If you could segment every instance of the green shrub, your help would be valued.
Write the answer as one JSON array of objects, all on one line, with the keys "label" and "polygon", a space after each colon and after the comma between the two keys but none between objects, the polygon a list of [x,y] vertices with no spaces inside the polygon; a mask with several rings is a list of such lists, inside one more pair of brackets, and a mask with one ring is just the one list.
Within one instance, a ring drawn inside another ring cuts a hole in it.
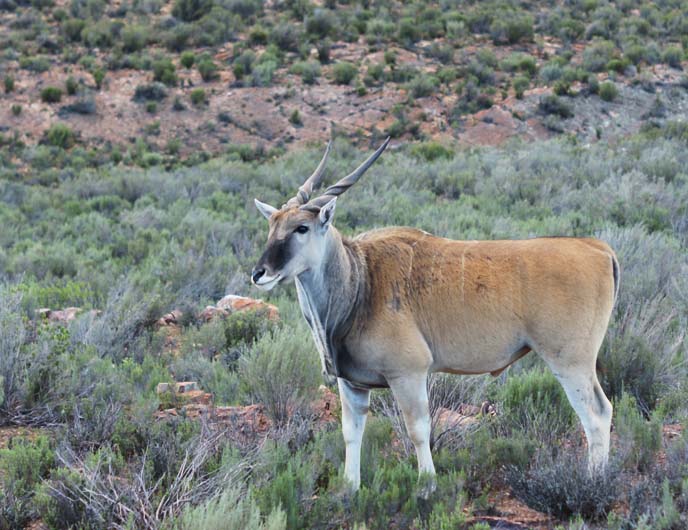
[{"label": "green shrub", "polygon": [[75,18],[71,18],[73,19],[68,19],[62,22],[61,27],[62,33],[69,41],[76,42],[80,41],[82,32],[86,25],[86,21],[81,19]]},{"label": "green shrub", "polygon": [[615,47],[613,43],[608,41],[595,41],[595,42],[587,46],[583,53],[583,61],[582,65],[585,70],[592,72],[600,72],[606,69],[607,66],[612,59],[615,51]]},{"label": "green shrub", "polygon": [[5,528],[23,528],[33,519],[37,516],[34,500],[35,489],[40,484],[41,480],[47,477],[54,464],[55,456],[49,440],[44,436],[40,436],[33,443],[19,438],[12,439],[9,448],[0,449],[0,476],[2,487],[0,491],[0,524]]},{"label": "green shrub", "polygon": [[627,58],[621,59],[615,58],[608,62],[606,69],[610,72],[615,72],[623,74],[626,69],[629,66],[630,62]]},{"label": "green shrub", "polygon": [[662,445],[662,422],[658,415],[654,415],[648,422],[639,411],[637,401],[630,395],[625,392],[615,404],[615,414],[614,425],[619,438],[619,445],[623,461],[625,466],[635,471],[646,472],[650,470]]},{"label": "green shrub", "polygon": [[564,96],[569,95],[570,91],[570,83],[561,79],[560,81],[555,82],[552,90],[555,95],[560,96]]},{"label": "green shrub", "polygon": [[420,40],[422,35],[415,20],[409,17],[403,17],[398,23],[398,40],[407,45],[415,43]]},{"label": "green shrub", "polygon": [[549,369],[536,369],[519,374],[510,374],[506,382],[500,389],[498,398],[503,410],[503,418],[509,423],[527,432],[534,431],[535,438],[547,435],[557,438],[569,430],[576,423],[576,414],[570,405],[562,387]]},{"label": "green shrub", "polygon": [[513,82],[513,86],[515,93],[517,99],[522,99],[524,95],[525,90],[529,88],[530,84],[530,80],[528,78],[521,76],[517,76]]},{"label": "green shrub", "polygon": [[153,73],[154,81],[161,82],[168,86],[176,86],[178,80],[177,78],[175,66],[169,58],[162,58],[153,62],[152,69],[153,67]]},{"label": "green shrub", "polygon": [[432,161],[440,159],[450,159],[454,157],[454,152],[449,148],[436,141],[429,141],[415,144],[411,147],[410,154],[415,157],[423,159],[427,161]]},{"label": "green shrub", "polygon": [[563,70],[561,65],[556,62],[552,61],[543,66],[540,70],[539,75],[542,80],[546,83],[551,83],[560,79],[563,74]]},{"label": "green shrub", "polygon": [[178,18],[185,22],[192,22],[198,20],[210,12],[213,6],[214,2],[213,0],[175,0],[175,1],[172,11],[173,16]]},{"label": "green shrub", "polygon": [[142,26],[135,25],[125,26],[121,33],[122,45],[123,50],[128,53],[133,53],[141,50],[147,45],[147,36],[146,38],[147,29]]},{"label": "green shrub", "polygon": [[9,94],[9,93],[13,92],[15,87],[15,83],[14,79],[11,75],[7,74],[4,78],[4,87],[5,93]]},{"label": "green shrub", "polygon": [[43,56],[22,56],[19,60],[19,64],[22,69],[25,69],[30,71],[39,73],[48,71],[51,67],[51,63],[49,59]]},{"label": "green shrub", "polygon": [[318,39],[321,39],[326,37],[335,31],[337,26],[337,18],[335,12],[328,9],[324,9],[316,8],[311,15],[306,18],[305,24],[306,32]]},{"label": "green shrub", "polygon": [[556,115],[562,118],[568,118],[573,116],[573,109],[569,104],[554,94],[541,97],[538,104],[539,111],[547,115]]},{"label": "green shrub", "polygon": [[312,61],[301,61],[294,63],[290,70],[291,73],[300,76],[305,84],[314,84],[321,73],[320,63]]},{"label": "green shrub", "polygon": [[587,80],[588,86],[588,90],[589,90],[591,94],[598,94],[600,85],[597,76],[594,74],[590,74]]},{"label": "green shrub", "polygon": [[614,101],[618,95],[618,90],[613,82],[609,81],[605,81],[599,85],[599,95],[602,100],[609,102]]},{"label": "green shrub", "polygon": [[199,59],[196,65],[197,69],[203,80],[203,81],[207,82],[212,81],[219,78],[218,67],[212,59],[209,54],[203,54]]},{"label": "green shrub", "polygon": [[18,104],[12,104],[11,109],[12,113],[14,116],[18,116],[21,114],[22,110],[22,106]]},{"label": "green shrub", "polygon": [[162,83],[152,83],[144,85],[138,85],[135,90],[135,94],[133,99],[135,102],[158,101],[164,100],[167,96],[167,91],[165,87]]},{"label": "green shrub", "polygon": [[427,76],[420,74],[405,85],[405,88],[413,98],[419,98],[431,96],[436,90],[439,84],[439,82],[437,78],[433,76]]},{"label": "green shrub", "polygon": [[662,54],[662,60],[671,67],[681,69],[681,62],[684,56],[683,49],[679,46],[668,46]]},{"label": "green shrub", "polygon": [[63,92],[59,87],[49,86],[42,89],[40,94],[42,102],[51,103],[55,103],[60,102]]},{"label": "green shrub", "polygon": [[603,472],[590,475],[586,460],[565,454],[554,458],[541,455],[527,471],[514,466],[509,468],[506,479],[513,495],[532,508],[542,512],[566,519],[576,516],[580,516],[589,521],[604,521],[620,495],[621,479],[618,469],[611,465]]},{"label": "green shrub", "polygon": [[[289,417],[288,410],[292,409],[295,411],[309,402],[318,386],[320,378],[320,364],[306,338],[303,328],[282,327],[261,336],[254,344],[248,354],[240,359],[239,370],[247,392],[252,398],[263,404],[269,417],[278,424],[283,424]],[[308,343],[310,347],[303,347]]]},{"label": "green shrub", "polygon": [[251,80],[253,86],[271,86],[273,81],[274,74],[277,69],[277,63],[274,61],[264,61],[254,66]]},{"label": "green shrub", "polygon": [[145,106],[146,112],[151,113],[149,114],[154,114],[156,113],[158,109],[157,102],[153,101],[147,101]]},{"label": "green shrub", "polygon": [[265,45],[268,43],[268,39],[269,35],[267,29],[261,25],[254,25],[249,31],[249,42],[253,45]]},{"label": "green shrub", "polygon": [[195,61],[195,56],[194,52],[190,51],[183,51],[180,57],[180,64],[185,68],[189,69],[194,65]]},{"label": "green shrub", "polygon": [[296,26],[290,23],[280,23],[273,27],[269,36],[269,42],[273,44],[283,51],[289,51],[294,52],[298,51],[300,39],[300,35]]},{"label": "green shrub", "polygon": [[69,76],[66,81],[65,84],[65,89],[68,95],[72,95],[76,94],[78,87],[78,83],[74,77],[73,76]]},{"label": "green shrub", "polygon": [[250,530],[283,530],[287,528],[287,519],[279,504],[272,510],[266,518],[263,517],[252,495],[244,493],[237,487],[229,487],[216,496],[198,506],[188,508],[182,512],[177,521],[178,527],[187,530],[221,530],[231,528]]},{"label": "green shrub", "polygon": [[358,69],[354,64],[349,62],[342,61],[335,64],[332,69],[333,79],[334,83],[345,85],[349,85],[358,74]]},{"label": "green shrub", "polygon": [[281,509],[285,510],[287,528],[298,528],[303,519],[303,514],[300,506],[314,495],[315,483],[315,472],[311,463],[297,456],[290,459],[281,471],[277,472],[259,493],[259,501],[263,512],[273,512]]},{"label": "green shrub", "polygon": [[500,18],[496,18],[490,26],[489,32],[494,44],[501,45],[513,44],[522,40],[532,40],[534,32],[533,29],[533,18],[529,15],[511,12],[506,12]]},{"label": "green shrub", "polygon": [[298,110],[299,109],[294,109],[290,115],[289,118],[289,122],[293,125],[298,127],[303,125],[303,120],[302,122],[301,116]]},{"label": "green shrub", "polygon": [[55,123],[45,132],[45,139],[48,144],[59,148],[67,149],[71,147],[75,144],[76,138],[75,133],[65,124],[59,123]]},{"label": "green shrub", "polygon": [[202,88],[197,88],[192,90],[190,94],[190,98],[193,105],[198,106],[205,105],[207,100],[205,90]]},{"label": "green shrub", "polygon": [[100,90],[102,86],[105,76],[105,71],[101,68],[99,67],[94,69],[91,73],[92,75],[97,89]]}]

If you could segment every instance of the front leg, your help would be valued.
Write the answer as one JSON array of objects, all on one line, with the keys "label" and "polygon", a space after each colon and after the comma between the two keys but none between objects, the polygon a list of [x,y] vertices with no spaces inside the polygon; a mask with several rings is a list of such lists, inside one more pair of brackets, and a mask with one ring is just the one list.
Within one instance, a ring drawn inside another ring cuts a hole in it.
[{"label": "front leg", "polygon": [[369,407],[370,391],[354,388],[346,379],[338,378],[338,383],[342,408],[342,430],[346,448],[345,465],[345,477],[349,482],[353,491],[359,490],[360,482],[360,458],[362,439]]},{"label": "front leg", "polygon": [[430,449],[431,421],[429,410],[429,403],[427,391],[427,373],[411,374],[393,379],[389,381],[392,392],[403,414],[407,431],[416,451],[420,481],[426,483],[421,485],[419,493],[421,497],[427,499],[436,487],[435,470]]}]

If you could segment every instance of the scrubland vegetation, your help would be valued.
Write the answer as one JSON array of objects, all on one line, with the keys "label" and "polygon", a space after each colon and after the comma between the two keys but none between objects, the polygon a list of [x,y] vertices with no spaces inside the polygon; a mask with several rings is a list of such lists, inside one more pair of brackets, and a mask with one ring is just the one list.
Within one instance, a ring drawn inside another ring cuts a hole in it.
[{"label": "scrubland vegetation", "polygon": [[[433,143],[418,143],[389,152],[340,203],[335,224],[347,235],[382,225],[412,225],[450,238],[514,238],[541,235],[595,235],[611,243],[622,266],[622,288],[600,359],[602,384],[615,406],[612,462],[606,475],[591,481],[585,472],[581,428],[556,380],[531,353],[499,378],[440,376],[432,384],[433,409],[490,401],[498,413],[467,426],[444,429],[436,422],[433,436],[439,488],[429,502],[417,498],[414,459],[389,394],[377,391],[364,442],[361,491],[351,497],[342,480],[344,449],[339,425],[317,423],[310,405],[321,382],[318,359],[291,288],[279,288],[268,298],[280,308],[281,320],[274,323],[258,313],[238,313],[206,323],[193,316],[226,293],[251,294],[247,273],[263,248],[266,222],[251,206],[254,196],[281,205],[318,162],[322,146],[267,159],[246,161],[239,151],[192,167],[142,169],[104,164],[96,168],[82,167],[76,148],[50,147],[62,167],[37,170],[25,178],[5,178],[0,184],[1,251],[0,334],[1,423],[44,428],[38,439],[13,439],[1,456],[0,528],[17,528],[39,517],[49,528],[228,528],[320,528],[348,527],[487,528],[480,518],[496,511],[491,493],[508,490],[528,505],[573,528],[586,524],[615,528],[683,528],[688,518],[688,433],[669,440],[662,437],[663,425],[685,425],[688,399],[685,331],[688,314],[688,156],[686,127],[676,123],[614,144],[581,145],[567,138],[536,144],[512,144],[501,148],[455,149]],[[157,382],[194,379],[222,405],[262,403],[273,424],[267,435],[240,436],[231,427],[180,417],[154,421]],[[344,174],[363,155],[344,140],[336,140],[329,178]],[[176,307],[184,312],[178,346],[172,351],[154,321]],[[79,306],[85,311],[67,326],[47,323],[36,316],[37,308]]]},{"label": "scrubland vegetation", "polygon": [[[362,528],[485,529],[510,516],[499,501],[507,494],[542,514],[550,527],[674,530],[688,527],[688,125],[671,119],[688,84],[682,73],[688,36],[688,9],[680,2],[579,0],[563,2],[461,1],[386,1],[135,0],[131,2],[0,0],[0,101],[8,123],[0,126],[0,530],[39,524],[52,529],[201,529]],[[597,236],[615,248],[621,265],[621,291],[600,356],[600,381],[615,406],[611,462],[606,474],[591,479],[586,472],[582,429],[555,378],[532,353],[499,377],[437,376],[430,383],[437,493],[429,500],[419,499],[414,454],[389,391],[375,391],[363,446],[361,491],[351,496],[342,477],[344,446],[339,424],[318,418],[320,363],[291,286],[275,289],[266,299],[280,308],[279,322],[258,311],[204,321],[198,313],[228,293],[256,296],[247,275],[263,248],[267,225],[252,205],[253,197],[280,206],[319,162],[323,145],[287,148],[326,108],[308,106],[296,95],[312,88],[332,90],[333,99],[351,98],[361,114],[377,92],[390,95],[389,121],[363,124],[364,131],[338,131],[327,178],[343,176],[364,156],[346,137],[373,145],[388,134],[398,142],[339,203],[335,223],[346,236],[385,225],[409,225],[455,239],[523,238],[541,235]],[[194,380],[220,405],[261,405],[269,420],[268,429],[179,415],[156,419],[157,408],[175,406],[174,397],[155,393],[158,383]],[[459,136],[467,118],[500,102],[521,125],[534,121],[558,139],[467,149],[427,138]],[[623,106],[632,88],[656,98],[638,135],[603,135],[594,120],[581,126],[594,128],[599,142],[590,146],[567,127],[589,101],[609,116],[632,112]],[[220,93],[259,90],[279,86],[286,88],[257,112],[284,119],[291,131],[264,132],[214,102]],[[450,425],[440,421],[440,410],[487,403],[497,413],[477,415],[477,421]],[[85,133],[83,118],[132,123],[128,134]],[[81,307],[78,317],[67,324],[49,323],[36,310]],[[177,335],[155,323],[174,308],[182,312]],[[136,79],[125,99],[114,88],[120,74]],[[170,117],[188,113],[195,126],[171,129]],[[230,124],[255,141],[243,143],[223,132]],[[32,429],[6,442],[1,433],[20,426]],[[503,102],[529,100],[526,115]],[[222,138],[212,150],[204,141],[213,136]]]},{"label": "scrubland vegetation", "polygon": [[[215,112],[209,103],[226,91],[285,86],[288,90],[276,98],[250,100],[266,114],[298,128],[302,121],[287,120],[295,104],[311,107],[304,125],[318,123],[316,116],[337,110],[300,100],[296,92],[312,85],[326,86],[349,104],[368,105],[365,95],[386,90],[404,103],[389,109],[399,118],[376,132],[396,137],[421,138],[428,129],[441,134],[460,129],[468,116],[539,88],[576,101],[599,97],[605,102],[619,101],[619,86],[642,86],[654,91],[653,74],[666,81],[665,70],[672,70],[679,81],[688,33],[688,15],[680,2],[614,2],[586,0],[559,3],[494,0],[477,2],[457,0],[399,2],[394,0],[313,2],[302,0],[268,3],[258,0],[144,0],[113,4],[100,0],[68,2],[7,0],[0,2],[0,63],[8,109],[20,99],[25,106],[12,107],[12,129],[19,128],[21,141],[35,147],[43,134],[32,134],[34,107],[27,113],[26,100],[44,103],[72,128],[89,128],[80,116],[124,124],[126,134],[79,138],[85,149],[97,146],[101,156],[117,161],[123,154],[144,168],[165,163],[165,140],[180,133],[195,149],[181,149],[196,164],[199,150],[216,153],[224,147],[220,134],[210,147],[196,140],[232,123],[253,139],[281,148],[303,136],[292,130],[261,132],[240,110]],[[164,119],[153,135],[141,123],[140,110],[172,119],[173,114],[188,110],[186,132]],[[126,77],[135,83],[135,106],[119,100],[111,106],[96,102],[96,96],[121,94],[118,80]],[[547,130],[558,134],[567,128],[560,120],[574,116],[571,104],[568,111],[551,113],[542,119]],[[422,101],[430,97],[442,102],[441,127],[436,127]],[[12,140],[12,130],[3,131],[3,143]],[[362,123],[362,127],[371,133],[379,124]],[[35,81],[40,73],[46,73],[45,83]],[[195,124],[193,117],[201,115],[202,125]]]}]

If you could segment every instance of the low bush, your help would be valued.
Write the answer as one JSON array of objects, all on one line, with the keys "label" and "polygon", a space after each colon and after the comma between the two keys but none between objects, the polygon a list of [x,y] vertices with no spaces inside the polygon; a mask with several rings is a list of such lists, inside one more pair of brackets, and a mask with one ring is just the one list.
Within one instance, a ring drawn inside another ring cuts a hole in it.
[{"label": "low bush", "polygon": [[501,45],[514,44],[522,40],[532,40],[534,34],[533,25],[533,18],[529,15],[511,12],[506,11],[493,21],[489,28],[489,32],[494,44]]},{"label": "low bush", "polygon": [[573,107],[556,95],[547,95],[540,98],[538,105],[538,108],[540,112],[546,115],[556,115],[562,118],[569,118],[573,116]]},{"label": "low bush", "polygon": [[218,68],[214,61],[212,59],[209,54],[204,54],[197,60],[196,67],[203,80],[203,81],[207,82],[215,80],[219,77]]},{"label": "low bush", "polygon": [[192,22],[198,20],[210,12],[214,4],[213,0],[175,0],[172,10],[172,15],[186,22]]},{"label": "low bush", "polygon": [[297,52],[301,38],[298,28],[293,24],[284,22],[274,26],[270,32],[268,40],[278,48],[283,51],[288,51]]},{"label": "low bush", "polygon": [[564,453],[559,456],[553,457],[541,454],[527,471],[513,466],[507,469],[506,479],[513,495],[532,508],[542,512],[566,519],[576,516],[580,516],[589,521],[601,521],[605,519],[619,497],[621,484],[619,471],[614,464],[610,464],[605,471],[590,475],[586,460],[570,454]]},{"label": "low bush", "polygon": [[592,72],[600,72],[606,69],[607,65],[613,58],[615,51],[615,47],[613,43],[609,41],[602,40],[600,41],[596,41],[586,47],[583,53],[583,61],[582,65],[585,70]]},{"label": "low bush", "polygon": [[662,54],[662,60],[671,67],[681,69],[681,63],[684,57],[683,49],[679,46],[668,46]]},{"label": "low bush", "polygon": [[536,368],[519,374],[511,373],[497,395],[497,401],[502,411],[501,418],[511,427],[529,434],[532,438],[540,440],[546,443],[554,443],[575,425],[577,417],[569,403],[566,395],[561,385],[549,369],[545,368]]},{"label": "low bush", "polygon": [[599,85],[599,95],[602,100],[609,102],[614,101],[618,95],[618,90],[613,82],[609,81],[605,81]]},{"label": "low bush", "polygon": [[122,45],[123,50],[128,53],[136,52],[142,50],[147,44],[147,30],[145,27],[137,25],[129,25],[122,29],[121,33]]},{"label": "low bush", "polygon": [[31,442],[18,438],[12,439],[8,448],[0,449],[0,479],[2,486],[2,493],[0,493],[0,525],[4,528],[22,528],[37,516],[33,499],[37,487],[43,479],[47,478],[49,473],[55,462],[55,455],[49,439],[44,436],[39,436],[36,440]]},{"label": "low bush", "polygon": [[185,68],[190,69],[194,64],[196,58],[194,52],[190,51],[183,51],[180,57],[180,64]]},{"label": "low bush", "polygon": [[[265,406],[268,416],[278,424],[285,424],[291,415],[296,414],[312,397],[320,381],[320,363],[315,357],[312,347],[305,336],[303,326],[295,329],[287,327],[278,328],[260,337],[252,346],[249,353],[240,359],[239,369],[247,394]],[[303,346],[309,343],[309,347]]]},{"label": "low bush", "polygon": [[63,93],[62,89],[53,86],[49,86],[41,89],[41,101],[48,103],[55,103],[60,102],[62,97]]},{"label": "low bush", "polygon": [[513,84],[515,95],[517,99],[522,99],[524,95],[525,90],[529,88],[530,82],[528,78],[521,76],[519,76],[514,79]]},{"label": "low bush", "polygon": [[321,73],[320,64],[313,61],[300,61],[291,66],[290,73],[300,76],[305,84],[314,84]]},{"label": "low bush", "polygon": [[162,58],[153,62],[152,68],[154,81],[163,83],[168,86],[176,86],[178,80],[177,78],[175,66],[169,58]]},{"label": "low bush", "polygon": [[252,530],[283,530],[287,528],[287,522],[286,515],[278,505],[264,518],[251,493],[245,494],[239,487],[229,487],[215,497],[211,498],[198,506],[188,508],[175,520],[174,527],[186,530],[223,530],[229,528]]},{"label": "low bush", "polygon": [[619,448],[624,465],[635,471],[646,472],[651,469],[655,461],[656,455],[662,444],[662,421],[655,413],[648,422],[639,411],[636,400],[628,394],[624,393],[621,398],[615,404],[615,417],[614,424],[619,440]]},{"label": "low bush", "polygon": [[44,139],[47,144],[64,149],[68,149],[74,145],[76,141],[76,135],[68,125],[60,123],[55,123],[49,127],[49,129],[45,132]]},{"label": "low bush", "polygon": [[34,72],[39,73],[48,71],[51,67],[51,63],[49,59],[43,56],[22,56],[19,60],[19,64],[21,68]]},{"label": "low bush", "polygon": [[15,87],[15,83],[14,79],[11,75],[7,74],[4,78],[4,90],[6,94],[13,92]]},{"label": "low bush", "polygon": [[164,84],[156,82],[157,83],[153,83],[142,85],[137,85],[133,99],[135,102],[158,101],[164,100],[167,96],[167,90]]},{"label": "low bush", "polygon": [[433,161],[444,158],[446,159],[450,159],[454,157],[454,151],[450,148],[436,141],[429,141],[414,144],[410,150],[410,154],[415,157],[428,161]]},{"label": "low bush", "polygon": [[439,82],[437,78],[433,76],[419,75],[407,83],[406,82],[405,88],[413,98],[419,98],[431,96],[437,89]]},{"label": "low bush", "polygon": [[342,61],[335,64],[332,69],[333,81],[338,84],[349,85],[354,79],[358,73],[358,69],[354,64],[349,62]]},{"label": "low bush", "polygon": [[65,89],[68,95],[72,95],[76,94],[78,87],[78,83],[74,77],[73,76],[69,76],[65,82]]},{"label": "low bush", "polygon": [[289,122],[293,125],[297,127],[303,126],[303,122],[300,114],[298,110],[299,109],[294,109],[290,115],[289,118]]},{"label": "low bush", "polygon": [[260,62],[253,67],[251,79],[253,87],[254,86],[264,87],[272,85],[274,75],[277,68],[277,62],[270,60]]}]

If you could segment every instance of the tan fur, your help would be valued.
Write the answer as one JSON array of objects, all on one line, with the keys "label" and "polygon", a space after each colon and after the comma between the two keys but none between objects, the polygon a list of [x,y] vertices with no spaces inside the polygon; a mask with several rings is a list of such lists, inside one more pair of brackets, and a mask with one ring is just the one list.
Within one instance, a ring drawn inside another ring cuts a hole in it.
[{"label": "tan fur", "polygon": [[[564,238],[542,238],[519,241],[452,241],[409,228],[388,228],[364,234],[350,243],[364,255],[368,273],[368,311],[354,323],[357,333],[351,333],[346,345],[356,360],[387,377],[408,370],[422,370],[470,373],[499,372],[525,353],[524,348],[535,349],[546,358],[558,358],[570,345],[605,331],[614,301],[614,282],[612,272],[613,251],[603,242],[592,239]],[[414,337],[421,352],[404,353],[409,347],[399,347],[400,337]],[[585,352],[586,357],[568,361],[594,365],[597,352]]]}]

